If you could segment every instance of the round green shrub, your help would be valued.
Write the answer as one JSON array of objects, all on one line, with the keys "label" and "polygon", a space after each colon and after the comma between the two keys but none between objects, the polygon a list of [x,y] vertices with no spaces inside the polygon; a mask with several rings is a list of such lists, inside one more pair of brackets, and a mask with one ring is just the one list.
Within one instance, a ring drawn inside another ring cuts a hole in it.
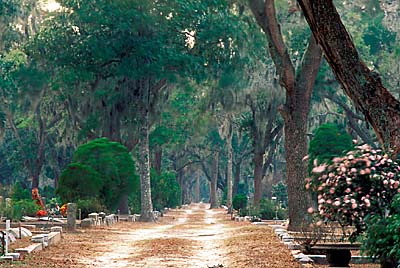
[{"label": "round green shrub", "polygon": [[238,194],[240,195],[235,195],[232,201],[232,205],[235,210],[244,209],[247,207],[248,201],[247,196],[244,194]]}]

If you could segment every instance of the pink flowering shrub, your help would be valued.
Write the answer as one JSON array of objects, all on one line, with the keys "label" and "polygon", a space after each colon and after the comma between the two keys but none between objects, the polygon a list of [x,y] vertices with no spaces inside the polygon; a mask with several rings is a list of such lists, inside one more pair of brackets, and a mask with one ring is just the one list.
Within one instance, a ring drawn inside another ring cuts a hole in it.
[{"label": "pink flowering shrub", "polygon": [[362,232],[365,228],[365,221],[367,216],[375,215],[384,217],[390,214],[391,204],[396,194],[400,192],[400,168],[399,163],[389,158],[389,156],[380,150],[373,149],[368,145],[356,146],[354,150],[347,153],[345,157],[334,158],[332,165],[314,163],[311,178],[306,178],[306,188],[314,191],[317,195],[319,217],[326,221],[338,221],[342,226],[350,225],[357,227],[357,233]]}]

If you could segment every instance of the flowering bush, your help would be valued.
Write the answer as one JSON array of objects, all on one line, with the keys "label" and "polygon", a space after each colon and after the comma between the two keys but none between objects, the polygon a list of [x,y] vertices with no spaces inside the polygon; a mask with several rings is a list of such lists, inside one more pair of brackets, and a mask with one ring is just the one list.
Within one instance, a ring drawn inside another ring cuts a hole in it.
[{"label": "flowering bush", "polygon": [[[400,192],[400,168],[399,163],[389,158],[389,156],[378,149],[373,149],[368,145],[356,146],[354,150],[347,153],[346,156],[334,158],[332,165],[314,163],[314,167],[312,170],[312,177],[306,179],[306,188],[312,190],[318,194],[318,208],[319,216],[326,221],[338,221],[342,226],[350,225],[355,226],[358,234],[365,230],[365,224],[366,216],[376,215],[383,217],[391,214],[391,204],[395,195]],[[319,221],[316,225],[321,225],[323,221]],[[311,208],[309,213],[314,213]]]}]

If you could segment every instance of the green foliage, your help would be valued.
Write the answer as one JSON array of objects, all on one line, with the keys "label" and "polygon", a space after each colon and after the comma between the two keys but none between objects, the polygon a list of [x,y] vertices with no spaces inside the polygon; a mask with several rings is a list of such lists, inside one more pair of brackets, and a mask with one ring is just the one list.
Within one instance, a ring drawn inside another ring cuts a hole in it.
[{"label": "green foliage", "polygon": [[244,194],[237,194],[239,195],[235,195],[232,201],[232,203],[233,209],[237,210],[241,209],[245,209],[247,207],[248,201],[247,196]]},{"label": "green foliage", "polygon": [[32,199],[30,190],[22,186],[21,182],[16,182],[13,187],[11,197],[13,201],[27,200],[31,200]]},{"label": "green foliage", "polygon": [[314,137],[310,143],[309,150],[309,169],[311,169],[313,165],[313,161],[316,160],[320,163],[331,163],[331,161],[334,157],[341,156],[353,148],[352,137],[341,128],[339,126],[332,124],[323,124],[317,129]]},{"label": "green foliage", "polygon": [[366,221],[366,229],[364,235],[360,237],[362,244],[362,253],[369,256],[373,256],[381,260],[400,260],[400,236],[399,232],[400,228],[400,195],[397,194],[392,202],[391,209],[394,213],[394,214],[387,217],[382,217],[379,215],[371,215]]},{"label": "green foliage", "polygon": [[0,208],[0,213],[5,216],[5,217],[14,221],[18,221],[22,219],[22,216],[36,216],[36,212],[42,208],[40,206],[36,204],[36,202],[32,200],[25,199],[23,200],[16,201],[12,200],[11,206],[6,206],[5,201]]},{"label": "green foliage", "polygon": [[46,186],[42,188],[44,189],[40,189],[40,194],[42,197],[46,197],[47,200],[50,200],[57,197],[55,196],[56,192],[56,189],[53,187],[49,185]]},{"label": "green foliage", "polygon": [[81,217],[82,219],[87,218],[90,213],[96,212],[97,213],[102,212],[106,212],[109,210],[103,206],[105,205],[102,205],[98,198],[91,198],[89,199],[79,199],[75,201],[78,209],[81,209]]},{"label": "green foliage", "polygon": [[138,178],[135,173],[135,165],[130,155],[125,147],[118,143],[110,141],[106,138],[101,138],[92,141],[80,146],[75,152],[73,157],[73,161],[61,175],[59,185],[57,192],[60,196],[63,202],[71,202],[80,199],[98,198],[105,207],[113,211],[118,205],[122,195],[131,193],[138,190]]},{"label": "green foliage", "polygon": [[89,166],[78,163],[72,163],[63,171],[60,177],[59,184],[57,189],[57,193],[62,199],[63,203],[74,202],[78,199],[84,199],[92,197],[99,198],[100,196],[100,191],[103,187],[104,182],[101,180],[101,176],[94,169]]},{"label": "green foliage", "polygon": [[361,239],[362,245],[362,253],[368,256],[373,256],[379,259],[384,260],[400,260],[400,237],[399,233],[400,227],[400,215],[392,215],[386,218],[382,218],[378,216],[372,216],[367,222],[365,233]]},{"label": "green foliage", "polygon": [[266,199],[262,199],[260,203],[260,209],[259,207],[258,213],[259,217],[263,220],[267,220],[278,219],[280,220],[287,219],[288,215],[287,209],[284,209],[278,205],[280,204],[276,202],[271,200]]},{"label": "green foliage", "polygon": [[171,172],[164,172],[159,175],[152,168],[151,175],[151,183],[152,197],[153,207],[157,210],[161,211],[166,207],[170,208],[174,208],[181,204],[181,189],[178,182],[177,182],[175,174]]},{"label": "green foliage", "polygon": [[287,186],[285,183],[281,182],[278,183],[272,186],[272,195],[276,197],[278,202],[280,203],[283,208],[287,208],[288,206],[288,201]]}]

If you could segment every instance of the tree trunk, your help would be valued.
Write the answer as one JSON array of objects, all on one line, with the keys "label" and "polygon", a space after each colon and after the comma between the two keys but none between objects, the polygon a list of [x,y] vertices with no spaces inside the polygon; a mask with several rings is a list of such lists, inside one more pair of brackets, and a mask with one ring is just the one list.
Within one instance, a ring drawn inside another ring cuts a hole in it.
[{"label": "tree trunk", "polygon": [[162,157],[162,148],[160,146],[156,146],[154,150],[154,164],[153,166],[158,175],[162,174],[161,173]]},{"label": "tree trunk", "polygon": [[268,173],[264,175],[264,181],[263,179],[264,185],[264,189],[265,195],[268,200],[272,200],[271,199],[273,195],[272,195],[273,177],[273,173]]},{"label": "tree trunk", "polygon": [[32,185],[32,189],[40,187],[39,186],[39,179],[42,168],[44,164],[45,156],[45,143],[47,136],[46,124],[45,123],[41,115],[40,104],[37,106],[36,113],[37,118],[39,125],[39,145],[38,145],[36,157],[32,166],[31,167]]},{"label": "tree trunk", "polygon": [[307,174],[306,164],[301,159],[306,155],[308,150],[306,137],[307,123],[311,95],[319,68],[322,54],[314,38],[310,38],[309,44],[304,55],[298,71],[296,72],[280,31],[280,26],[277,20],[276,15],[274,0],[249,0],[251,9],[255,17],[257,22],[263,30],[267,38],[269,51],[279,74],[279,82],[286,92],[286,104],[281,108],[281,113],[284,118],[285,124],[284,128],[285,134],[285,151],[287,167],[287,180],[289,199],[289,230],[300,230],[308,205],[308,199],[304,193],[304,180]]},{"label": "tree trunk", "polygon": [[351,38],[341,20],[332,0],[298,0],[302,10],[318,43],[321,47],[324,53],[325,57],[337,79],[341,84],[345,92],[352,100],[355,105],[365,116],[367,120],[372,126],[382,146],[387,150],[393,150],[395,154],[400,153],[400,102],[383,86],[378,74],[370,70],[360,58]]},{"label": "tree trunk", "polygon": [[289,228],[292,230],[297,230],[303,226],[304,226],[304,217],[306,214],[307,209],[311,204],[311,199],[309,194],[305,193],[304,179],[308,176],[306,162],[302,160],[307,153],[308,147],[306,132],[307,134],[307,119],[308,111],[304,111],[300,106],[299,109],[294,109],[288,116],[284,116],[285,120],[285,146],[286,162],[287,178],[288,192],[289,214],[290,223]]},{"label": "tree trunk", "polygon": [[128,194],[124,194],[121,198],[119,205],[118,204],[118,209],[121,214],[128,214],[129,212],[129,205]]},{"label": "tree trunk", "polygon": [[200,175],[198,174],[196,174],[196,179],[195,194],[195,202],[198,203],[201,201],[200,190]]},{"label": "tree trunk", "polygon": [[263,168],[263,159],[264,153],[262,152],[256,152],[255,151],[253,160],[254,162],[254,198],[253,203],[254,207],[259,207],[261,199],[262,199],[262,188]]},{"label": "tree trunk", "polygon": [[233,197],[238,194],[238,189],[240,181],[241,171],[241,162],[237,162],[235,166],[234,177],[233,188],[232,193]]},{"label": "tree trunk", "polygon": [[[227,201],[228,213],[232,213],[232,198],[233,192],[232,194],[233,188],[232,181],[233,157],[232,138],[232,130],[231,126],[230,126],[228,132],[226,142],[227,140],[227,162],[228,160],[227,167]],[[230,120],[229,123],[230,124]]]},{"label": "tree trunk", "polygon": [[217,185],[218,175],[219,164],[218,166],[219,158],[219,152],[217,151],[216,150],[213,154],[212,172],[212,176],[210,186],[210,209],[218,208]]},{"label": "tree trunk", "polygon": [[149,141],[148,112],[146,108],[142,108],[142,123],[139,130],[139,149],[140,153],[139,162],[140,177],[141,193],[141,212],[140,221],[148,222],[155,221],[153,212],[153,208],[151,196],[150,170],[149,149]]}]

